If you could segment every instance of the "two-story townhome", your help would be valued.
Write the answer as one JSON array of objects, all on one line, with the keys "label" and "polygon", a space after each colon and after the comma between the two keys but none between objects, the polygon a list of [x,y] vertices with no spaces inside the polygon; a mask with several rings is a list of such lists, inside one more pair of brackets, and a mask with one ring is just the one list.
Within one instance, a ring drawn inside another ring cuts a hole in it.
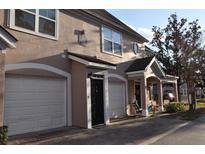
[{"label": "two-story townhome", "polygon": [[34,9],[21,10],[20,8],[15,10],[0,10],[0,117],[0,126],[7,125],[9,130],[9,135],[13,135],[52,129],[68,126],[75,126],[87,128],[91,128],[96,125],[103,124],[109,124],[111,118],[118,118],[135,114],[132,103],[137,102],[142,111],[141,115],[148,116],[148,106],[151,101],[155,100],[162,111],[163,107],[162,86],[163,82],[170,82],[174,84],[176,95],[177,91],[176,85],[177,77],[168,76],[164,73],[155,57],[151,57],[147,56],[144,43],[149,41],[105,10],[64,10],[46,9],[42,10]]}]

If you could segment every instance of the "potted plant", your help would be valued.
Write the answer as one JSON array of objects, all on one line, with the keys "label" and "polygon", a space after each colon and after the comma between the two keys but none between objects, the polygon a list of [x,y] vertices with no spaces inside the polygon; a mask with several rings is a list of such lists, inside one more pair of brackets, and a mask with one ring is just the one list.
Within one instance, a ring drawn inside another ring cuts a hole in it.
[{"label": "potted plant", "polygon": [[0,144],[2,145],[6,145],[8,140],[8,126],[2,126],[4,127],[0,127]]}]

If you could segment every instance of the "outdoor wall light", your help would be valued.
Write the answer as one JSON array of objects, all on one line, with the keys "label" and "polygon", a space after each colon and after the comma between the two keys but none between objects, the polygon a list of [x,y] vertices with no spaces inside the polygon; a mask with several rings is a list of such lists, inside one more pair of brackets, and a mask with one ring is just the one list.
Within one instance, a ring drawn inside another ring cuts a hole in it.
[{"label": "outdoor wall light", "polygon": [[68,57],[68,49],[64,50],[64,51],[61,55],[61,57],[67,59]]},{"label": "outdoor wall light", "polygon": [[84,45],[87,44],[87,39],[85,34],[85,30],[75,30],[74,33],[76,36],[77,34],[78,42],[80,45]]}]

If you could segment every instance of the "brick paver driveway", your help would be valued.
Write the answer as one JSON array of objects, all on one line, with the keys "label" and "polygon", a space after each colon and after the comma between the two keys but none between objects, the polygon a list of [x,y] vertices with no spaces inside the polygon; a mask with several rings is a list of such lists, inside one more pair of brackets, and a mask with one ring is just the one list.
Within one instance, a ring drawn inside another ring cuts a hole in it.
[{"label": "brick paver driveway", "polygon": [[[89,145],[93,144],[96,145],[100,145],[104,144],[106,145],[110,145],[117,144],[115,145],[134,144],[142,144],[140,143],[146,144],[146,140],[153,138],[173,129],[179,125],[185,122],[185,121],[180,120],[176,119],[169,119],[161,117],[153,117],[151,118],[131,119],[113,123],[111,125],[107,126],[103,126],[98,128],[90,129],[74,129],[55,134],[46,136],[46,135],[39,137],[35,137],[35,139],[34,140],[30,139],[27,141],[21,142],[21,144],[49,144],[72,145]],[[10,144],[15,143],[19,143],[17,142],[10,142]]]}]

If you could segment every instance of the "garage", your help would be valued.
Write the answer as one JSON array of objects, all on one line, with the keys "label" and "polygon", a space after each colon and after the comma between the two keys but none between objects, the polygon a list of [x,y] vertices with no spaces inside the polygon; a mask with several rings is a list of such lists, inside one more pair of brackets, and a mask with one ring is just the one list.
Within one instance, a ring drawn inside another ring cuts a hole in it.
[{"label": "garage", "polygon": [[9,135],[13,135],[44,130],[56,128],[66,126],[67,122],[67,116],[66,85],[66,79],[62,78],[35,77],[31,76],[22,76],[6,76],[5,93],[4,118],[4,125],[8,125]]},{"label": "garage", "polygon": [[110,113],[110,117],[113,118],[124,117],[126,114],[125,108],[126,104],[125,105],[126,100],[125,93],[126,95],[125,90],[125,84],[124,82],[116,81],[109,81],[109,101]]}]

